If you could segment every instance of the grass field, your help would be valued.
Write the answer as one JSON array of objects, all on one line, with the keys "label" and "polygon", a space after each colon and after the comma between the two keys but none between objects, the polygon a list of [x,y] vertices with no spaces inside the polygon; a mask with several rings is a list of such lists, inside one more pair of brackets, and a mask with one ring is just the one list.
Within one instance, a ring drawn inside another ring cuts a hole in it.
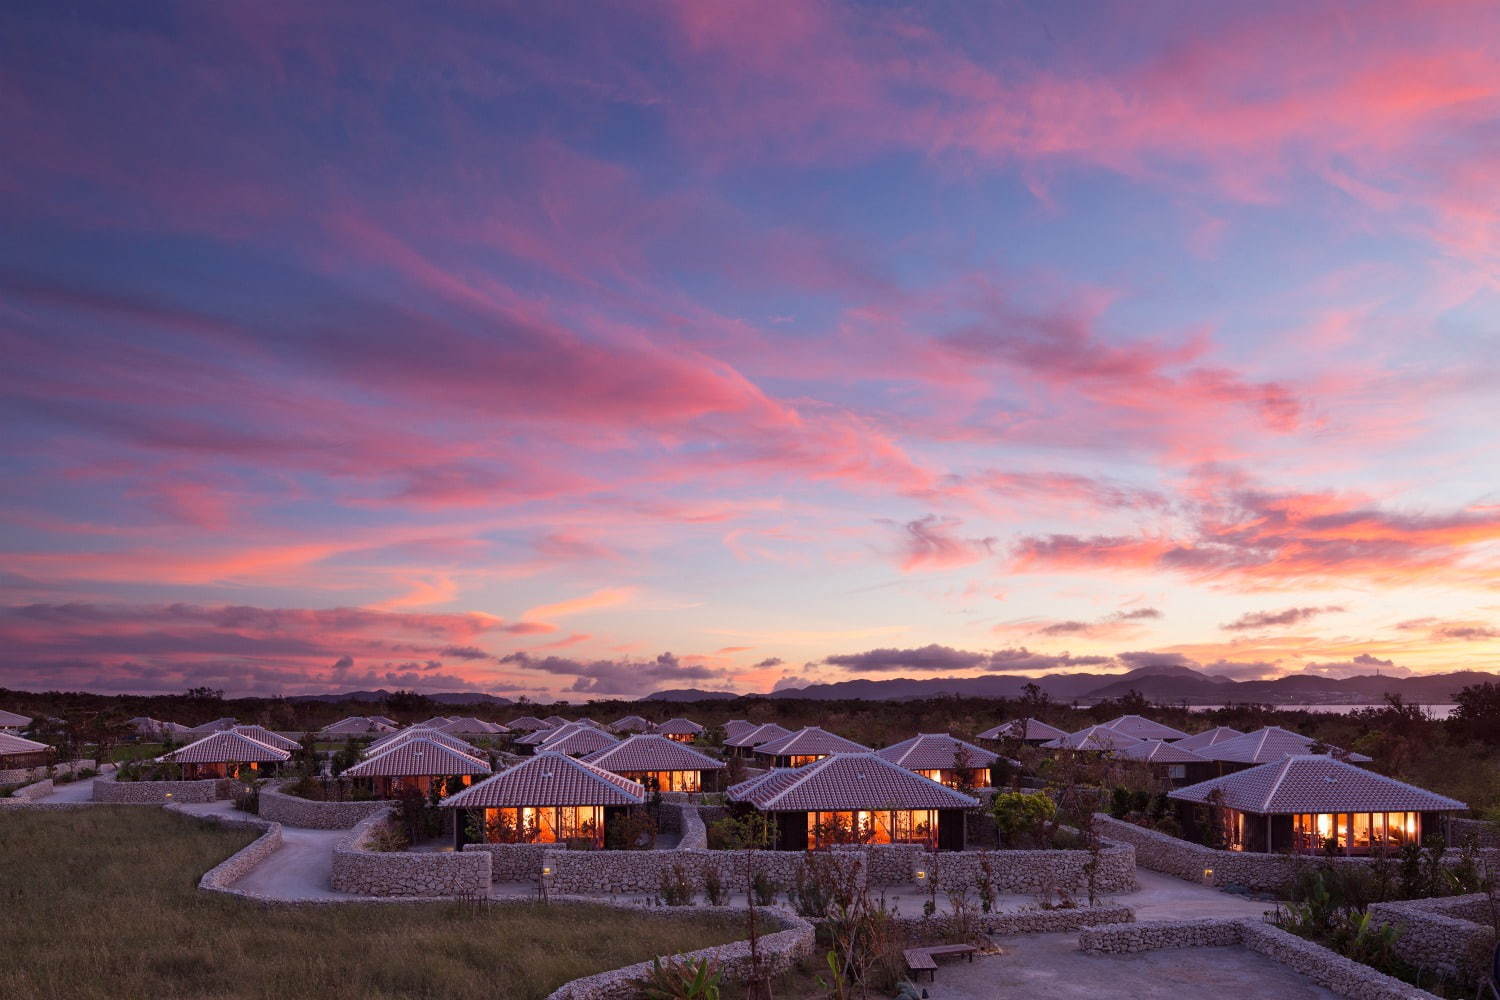
[{"label": "grass field", "polygon": [[454,904],[261,905],[196,889],[200,875],[253,838],[250,832],[228,830],[159,810],[136,807],[92,807],[69,811],[10,810],[0,816],[0,906],[6,926],[0,951],[0,997],[60,1000],[239,998],[346,1000],[527,1000],[544,997],[566,980],[665,954],[741,939],[744,925],[699,913],[631,914],[603,906],[522,903],[489,905],[479,910]]}]

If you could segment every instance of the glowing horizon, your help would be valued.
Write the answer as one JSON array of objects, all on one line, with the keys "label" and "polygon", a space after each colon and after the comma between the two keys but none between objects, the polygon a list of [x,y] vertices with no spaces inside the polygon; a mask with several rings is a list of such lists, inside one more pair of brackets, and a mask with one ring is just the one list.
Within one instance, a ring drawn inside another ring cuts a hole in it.
[{"label": "glowing horizon", "polygon": [[1500,503],[1491,430],[1500,411],[1500,141],[1500,11],[1488,5],[1269,3],[1250,8],[1077,10],[684,0],[645,7],[601,2],[413,9],[404,4],[47,6],[0,13],[0,96],[8,154],[0,178],[9,238],[0,251],[0,686],[162,693],[202,684],[245,695],[379,687],[605,698],[676,686],[746,691],[864,677],[1121,672],[1146,662],[1185,663],[1227,678],[1494,669],[1500,659]]}]

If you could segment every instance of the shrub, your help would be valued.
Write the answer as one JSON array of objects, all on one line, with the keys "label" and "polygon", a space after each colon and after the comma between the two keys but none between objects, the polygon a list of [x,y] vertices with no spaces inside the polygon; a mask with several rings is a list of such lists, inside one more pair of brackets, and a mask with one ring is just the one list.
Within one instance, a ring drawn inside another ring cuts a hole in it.
[{"label": "shrub", "polygon": [[52,780],[55,785],[67,784],[73,782],[77,779],[74,774],[70,772],[64,772],[53,776]]},{"label": "shrub", "polygon": [[729,892],[723,883],[718,866],[711,862],[706,865],[703,876],[705,899],[708,904],[714,906],[722,906],[728,903]]},{"label": "shrub", "polygon": [[653,960],[652,976],[644,983],[641,993],[644,1000],[719,1000],[721,973],[716,963],[707,958],[694,960],[668,960],[665,965],[659,957]]},{"label": "shrub", "polygon": [[768,847],[771,839],[769,818],[761,814],[748,814],[742,817],[725,817],[710,825],[707,830],[708,847],[714,850],[737,850]]},{"label": "shrub", "polygon": [[657,835],[657,825],[647,808],[633,807],[606,826],[605,837],[606,846],[611,849],[632,850],[649,850],[654,848]]},{"label": "shrub", "polygon": [[782,885],[763,872],[755,872],[751,879],[751,891],[756,905],[765,906],[773,905],[782,890]]},{"label": "shrub", "polygon": [[1038,793],[1006,792],[996,795],[991,810],[1003,841],[1008,848],[1030,844],[1036,846],[1044,846],[1046,824],[1056,816],[1057,804],[1047,795]]},{"label": "shrub", "polygon": [[660,876],[659,893],[660,901],[669,906],[688,906],[693,904],[695,895],[694,888],[686,870],[680,862],[675,862],[669,868],[662,871]]},{"label": "shrub", "polygon": [[410,841],[404,829],[390,822],[385,822],[376,826],[367,837],[365,844],[365,849],[372,852],[381,853],[391,853],[404,851],[409,847]]}]

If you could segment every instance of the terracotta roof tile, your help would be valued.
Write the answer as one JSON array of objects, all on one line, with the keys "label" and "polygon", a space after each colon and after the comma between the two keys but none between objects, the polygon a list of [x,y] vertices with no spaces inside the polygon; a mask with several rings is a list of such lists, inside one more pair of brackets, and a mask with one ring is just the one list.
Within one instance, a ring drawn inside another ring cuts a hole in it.
[{"label": "terracotta roof tile", "polygon": [[659,724],[653,728],[652,732],[663,735],[697,735],[703,733],[705,727],[698,723],[682,717],[674,717]]},{"label": "terracotta roof tile", "polygon": [[1152,763],[1206,763],[1207,759],[1175,742],[1171,743],[1159,740],[1145,740],[1116,751],[1116,756],[1121,759]]},{"label": "terracotta roof tile", "polygon": [[954,809],[975,807],[979,801],[883,759],[873,753],[835,754],[801,768],[774,770],[731,787],[727,796],[734,801],[745,802],[763,812],[868,809]]},{"label": "terracotta roof tile", "polygon": [[299,744],[295,741],[257,725],[235,725],[231,731],[241,733],[269,746],[290,751],[299,749]]},{"label": "terracotta roof tile", "polygon": [[1118,751],[1142,741],[1126,734],[1101,726],[1095,725],[1042,745],[1048,748],[1106,752]]},{"label": "terracotta roof tile", "polygon": [[615,745],[593,753],[584,758],[587,762],[612,772],[711,770],[725,768],[724,763],[687,745],[653,734],[641,734],[632,736]]},{"label": "terracotta roof tile", "polygon": [[776,756],[826,755],[840,753],[871,753],[870,748],[818,727],[806,727],[784,737],[754,746],[754,753]]},{"label": "terracotta roof tile", "polygon": [[459,717],[441,727],[442,731],[458,735],[491,735],[502,734],[508,731],[505,727],[473,717]]},{"label": "terracotta roof tile", "polygon": [[743,733],[737,737],[728,738],[724,741],[726,746],[743,747],[751,747],[780,738],[791,735],[791,731],[775,723],[768,723],[756,727]]},{"label": "terracotta roof tile", "polygon": [[619,806],[643,804],[647,795],[642,785],[562,754],[543,752],[442,801],[443,805],[458,808],[498,808],[505,807],[586,805]]},{"label": "terracotta roof tile", "polygon": [[403,742],[417,738],[429,739],[451,749],[479,759],[484,759],[484,752],[458,737],[438,730],[426,727],[410,727],[387,736],[370,744],[363,753],[366,758],[375,756]]},{"label": "terracotta roof tile", "polygon": [[615,733],[643,733],[650,729],[652,723],[638,715],[627,715],[610,724],[608,728]]},{"label": "terracotta roof tile", "polygon": [[23,728],[29,725],[31,721],[29,717],[5,710],[0,710],[0,727],[9,728]]},{"label": "terracotta roof tile", "polygon": [[351,716],[325,727],[319,731],[319,735],[338,736],[354,736],[388,732],[392,730],[391,726],[365,716]]},{"label": "terracotta roof tile", "polygon": [[287,760],[290,756],[288,751],[269,746],[242,733],[231,731],[221,731],[205,737],[163,755],[160,760],[178,763],[225,763],[278,762]]},{"label": "terracotta roof tile", "polygon": [[1175,740],[1185,738],[1188,734],[1176,729],[1138,715],[1124,715],[1103,724],[1105,727],[1138,739],[1153,740]]},{"label": "terracotta roof tile", "polygon": [[54,749],[47,744],[6,733],[0,733],[0,755],[7,755],[39,752]]},{"label": "terracotta roof tile", "polygon": [[759,727],[757,724],[744,720],[728,720],[723,727],[727,741],[750,732]]},{"label": "terracotta roof tile", "polygon": [[619,740],[610,734],[586,725],[579,725],[571,732],[546,742],[542,748],[547,751],[575,755],[593,753],[617,744]]},{"label": "terracotta roof tile", "polygon": [[[1067,736],[1065,731],[1036,719],[1028,717],[1003,723],[977,735],[976,738],[989,740],[1016,739],[1023,741],[1050,740]],[[1018,734],[1015,727],[1021,727]]]},{"label": "terracotta roof tile", "polygon": [[987,768],[997,759],[999,755],[947,734],[920,734],[875,752],[882,758],[910,770],[938,770],[955,768],[957,752],[961,749],[966,753],[969,768]]},{"label": "terracotta roof tile", "polygon": [[525,732],[531,732],[541,729],[548,728],[549,724],[533,716],[521,716],[508,722],[506,726],[510,731]]},{"label": "terracotta roof tile", "polygon": [[1192,802],[1206,802],[1215,789],[1223,792],[1222,805],[1241,811],[1275,815],[1328,812],[1447,811],[1467,809],[1464,803],[1324,755],[1291,756],[1170,792],[1169,798]]},{"label": "terracotta roof tile", "polygon": [[487,763],[443,745],[430,738],[418,736],[399,742],[343,772],[348,777],[397,776],[438,776],[491,774],[491,768]]}]

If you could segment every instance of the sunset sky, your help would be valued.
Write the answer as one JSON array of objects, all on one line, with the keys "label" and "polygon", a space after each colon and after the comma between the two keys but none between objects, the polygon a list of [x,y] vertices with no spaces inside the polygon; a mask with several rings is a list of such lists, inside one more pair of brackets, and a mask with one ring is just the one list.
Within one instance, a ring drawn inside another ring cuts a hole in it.
[{"label": "sunset sky", "polygon": [[203,684],[241,695],[400,687],[583,699],[687,686],[746,692],[846,678],[1092,670],[1176,661],[1235,678],[1500,667],[1500,8],[1492,3],[715,3],[708,0],[516,3],[119,3],[6,4],[0,25],[0,686],[163,693]]}]

